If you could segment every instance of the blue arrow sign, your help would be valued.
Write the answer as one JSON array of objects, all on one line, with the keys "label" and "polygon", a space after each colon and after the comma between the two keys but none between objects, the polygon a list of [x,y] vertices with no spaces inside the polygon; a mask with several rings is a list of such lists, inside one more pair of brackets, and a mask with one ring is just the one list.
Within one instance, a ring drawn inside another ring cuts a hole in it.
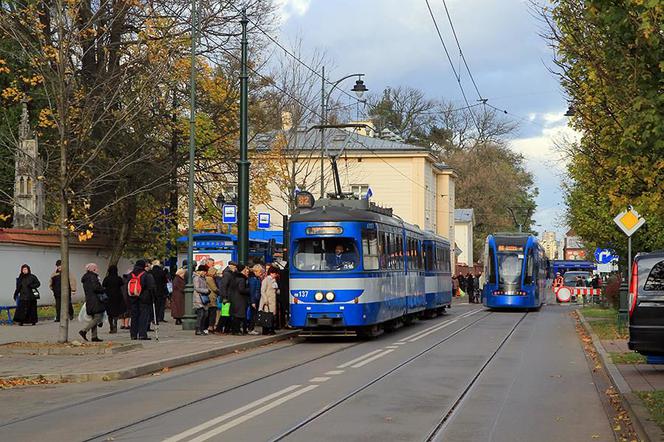
[{"label": "blue arrow sign", "polygon": [[611,263],[614,259],[613,251],[608,249],[605,249],[597,248],[594,255],[596,260],[599,264],[606,264]]},{"label": "blue arrow sign", "polygon": [[228,224],[237,224],[237,205],[223,205],[222,210],[223,223]]}]

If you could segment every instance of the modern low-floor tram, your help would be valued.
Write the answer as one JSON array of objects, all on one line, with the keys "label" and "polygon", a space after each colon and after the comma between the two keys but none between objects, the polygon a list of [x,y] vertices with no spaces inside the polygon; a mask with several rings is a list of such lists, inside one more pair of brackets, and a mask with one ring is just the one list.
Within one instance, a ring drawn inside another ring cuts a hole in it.
[{"label": "modern low-floor tram", "polygon": [[517,233],[500,233],[488,236],[485,245],[484,257],[485,269],[485,282],[482,293],[483,303],[486,307],[497,309],[539,309],[544,302],[546,285],[549,271],[549,265],[542,247],[534,235]]}]

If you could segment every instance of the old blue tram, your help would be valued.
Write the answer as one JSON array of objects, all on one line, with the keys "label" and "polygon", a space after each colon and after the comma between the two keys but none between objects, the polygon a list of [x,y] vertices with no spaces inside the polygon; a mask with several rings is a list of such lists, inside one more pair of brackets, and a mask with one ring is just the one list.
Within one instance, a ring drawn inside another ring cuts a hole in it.
[{"label": "old blue tram", "polygon": [[490,308],[503,309],[515,308],[522,309],[539,309],[544,301],[545,289],[549,271],[549,266],[542,247],[534,235],[520,233],[498,233],[487,237],[484,254],[485,272],[485,283],[482,293],[484,305]]},{"label": "old blue tram", "polygon": [[367,200],[347,199],[322,199],[313,203],[313,196],[307,199],[300,196],[298,212],[291,217],[289,225],[290,281],[290,321],[292,326],[314,331],[337,330],[350,330],[362,335],[371,335],[420,315],[441,313],[451,305],[452,291],[449,241],[441,237],[404,222],[388,209],[378,208]]}]

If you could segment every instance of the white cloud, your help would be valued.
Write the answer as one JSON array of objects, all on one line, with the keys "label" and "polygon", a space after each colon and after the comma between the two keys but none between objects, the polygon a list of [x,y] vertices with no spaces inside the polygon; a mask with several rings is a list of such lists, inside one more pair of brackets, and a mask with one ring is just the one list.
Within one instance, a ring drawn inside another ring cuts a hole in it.
[{"label": "white cloud", "polygon": [[286,22],[290,17],[295,16],[302,16],[306,14],[309,9],[312,0],[278,0],[276,2],[282,22]]}]

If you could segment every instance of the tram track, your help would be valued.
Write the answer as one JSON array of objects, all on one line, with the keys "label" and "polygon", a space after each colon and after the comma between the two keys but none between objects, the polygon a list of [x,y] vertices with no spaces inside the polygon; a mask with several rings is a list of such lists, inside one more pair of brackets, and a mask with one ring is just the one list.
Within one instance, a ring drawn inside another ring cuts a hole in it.
[{"label": "tram track", "polygon": [[431,429],[424,441],[429,442],[435,442],[442,441],[445,430],[463,404],[466,399],[477,383],[480,378],[487,368],[499,353],[512,336],[516,330],[529,313],[527,311],[514,325],[485,362],[468,382],[456,399],[442,414],[437,425]]},{"label": "tram track", "polygon": [[[270,442],[274,442],[281,441],[333,410],[345,402],[354,397],[373,385],[396,372],[405,366],[425,355],[451,339],[457,335],[469,329],[481,321],[494,314],[494,312],[486,312],[486,314],[472,321],[442,338],[437,341],[433,344],[390,369],[335,401],[330,403],[286,430],[274,438],[270,439]],[[414,336],[421,334],[421,332],[415,334]]]},{"label": "tram track", "polygon": [[[169,408],[122,425],[87,438],[82,440],[86,442],[105,439],[119,432],[135,426],[143,424],[150,421],[193,405],[202,401],[208,400],[245,387],[270,378],[289,371],[318,361],[325,358],[353,348],[366,343],[366,341],[359,341],[351,345],[346,346],[300,362],[296,364],[292,364],[279,370],[270,373],[224,389]],[[186,376],[206,370],[215,369],[221,366],[261,356],[271,352],[283,350],[292,346],[288,346],[274,349],[231,361],[226,362],[209,367],[205,367],[192,372],[186,372],[175,376],[179,377]],[[136,388],[131,388],[108,394],[102,397],[96,398],[81,402],[81,404],[92,402],[96,400],[123,393]],[[140,388],[157,383],[157,381],[137,387]],[[428,331],[429,327],[416,333],[418,334]],[[172,380],[175,377],[171,377],[162,381]],[[69,408],[72,406],[60,407],[63,408]],[[53,410],[42,413],[47,414]],[[31,418],[20,419],[26,420]]]}]

